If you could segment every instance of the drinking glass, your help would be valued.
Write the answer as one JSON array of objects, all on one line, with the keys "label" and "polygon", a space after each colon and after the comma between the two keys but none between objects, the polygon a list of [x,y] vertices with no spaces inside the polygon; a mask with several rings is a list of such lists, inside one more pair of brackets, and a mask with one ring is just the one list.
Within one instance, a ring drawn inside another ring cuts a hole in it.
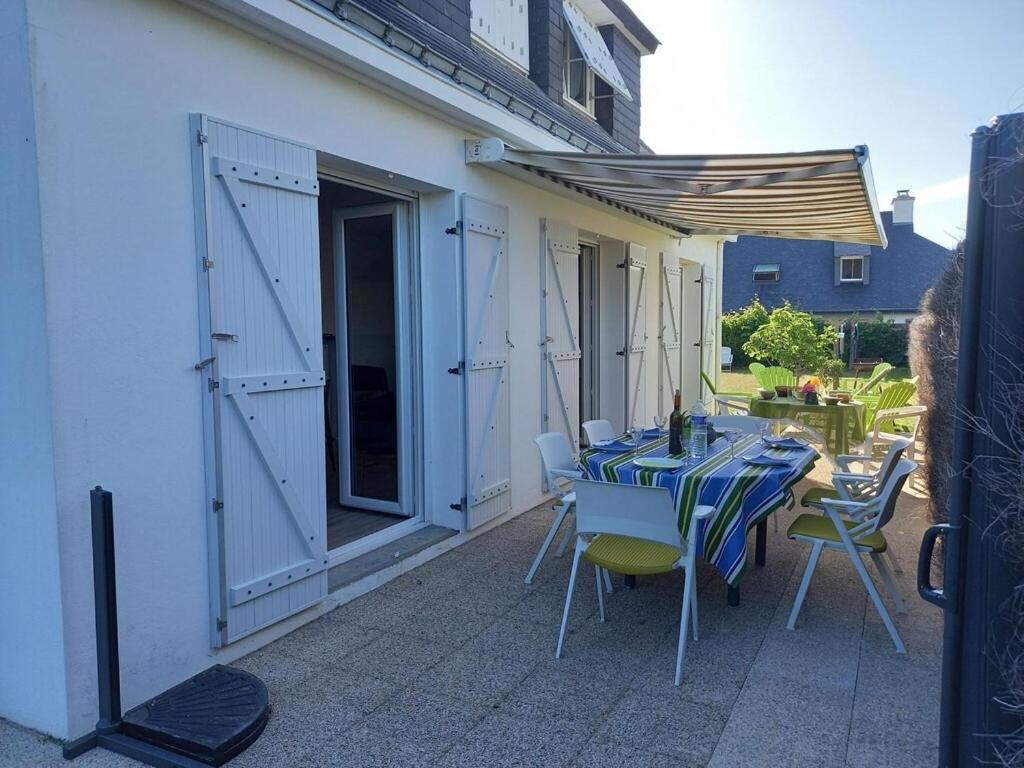
[{"label": "drinking glass", "polygon": [[740,435],[740,434],[737,430],[727,429],[722,433],[730,446],[730,457],[735,460],[734,446]]},{"label": "drinking glass", "polygon": [[771,437],[773,437],[773,431],[772,426],[770,422],[765,422],[761,427],[761,440],[762,444],[767,445]]},{"label": "drinking glass", "polygon": [[654,423],[660,433],[664,432],[664,429],[668,419],[667,416],[658,414],[654,418]]},{"label": "drinking glass", "polygon": [[634,443],[634,452],[638,454],[641,440],[645,429],[639,423],[634,423],[629,430]]}]

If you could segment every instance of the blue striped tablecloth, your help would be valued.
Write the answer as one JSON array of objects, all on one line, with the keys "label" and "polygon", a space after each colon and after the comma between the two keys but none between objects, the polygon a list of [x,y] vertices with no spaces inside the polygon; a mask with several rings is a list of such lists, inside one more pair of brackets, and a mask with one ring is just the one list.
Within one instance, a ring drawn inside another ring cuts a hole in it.
[{"label": "blue striped tablecloth", "polygon": [[[694,506],[707,505],[716,507],[717,513],[701,525],[698,535],[697,554],[716,567],[730,585],[736,585],[741,579],[747,564],[747,532],[785,502],[789,489],[807,474],[817,458],[816,450],[809,448],[786,450],[764,447],[758,435],[744,435],[735,442],[735,459],[731,459],[728,441],[722,437],[709,446],[708,455],[701,461],[690,459],[683,468],[675,471],[661,471],[641,468],[632,463],[635,453],[615,453],[595,448],[582,451],[580,465],[587,479],[669,488],[676,506],[680,530],[686,532]],[[642,442],[639,455],[651,457],[664,457],[668,455],[667,437]],[[788,466],[769,467],[746,464],[741,457],[762,454],[787,459]]]}]

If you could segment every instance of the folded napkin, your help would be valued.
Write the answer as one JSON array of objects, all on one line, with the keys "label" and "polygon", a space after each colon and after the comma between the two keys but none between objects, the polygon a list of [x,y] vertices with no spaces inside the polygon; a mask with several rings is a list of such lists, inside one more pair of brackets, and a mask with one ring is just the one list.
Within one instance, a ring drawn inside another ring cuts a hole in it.
[{"label": "folded napkin", "polygon": [[654,427],[655,428],[648,428],[644,430],[643,435],[644,438],[660,437],[663,433],[658,428]]},{"label": "folded napkin", "polygon": [[805,444],[791,437],[786,437],[784,438],[766,438],[764,442],[769,446],[773,448],[800,449],[807,447]]},{"label": "folded napkin", "polygon": [[633,450],[634,447],[632,443],[628,443],[627,442],[616,439],[612,440],[595,441],[591,446],[605,451],[617,451],[617,452]]},{"label": "folded napkin", "polygon": [[744,461],[748,464],[759,466],[789,466],[789,462],[780,458],[764,455],[759,455],[752,457],[744,457]]}]

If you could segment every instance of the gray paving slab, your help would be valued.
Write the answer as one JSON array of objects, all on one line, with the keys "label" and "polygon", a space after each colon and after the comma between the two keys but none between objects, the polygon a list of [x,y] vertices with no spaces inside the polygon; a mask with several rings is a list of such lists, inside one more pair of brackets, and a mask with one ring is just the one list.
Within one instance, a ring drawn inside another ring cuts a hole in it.
[{"label": "gray paving slab", "polygon": [[[747,766],[922,766],[935,764],[942,615],[915,597],[912,568],[925,517],[921,495],[904,493],[890,539],[906,570],[897,577],[909,610],[895,618],[909,653],[898,655],[847,559],[839,552],[824,556],[794,633],[784,629],[809,548],[785,538],[785,526],[796,514],[783,512],[779,534],[769,526],[767,566],[749,566],[743,578],[741,606],[727,607],[725,584],[714,569],[701,562],[697,571],[701,636],[688,644],[683,686],[672,685],[681,593],[679,574],[641,579],[636,590],[627,590],[616,576],[616,592],[608,597],[608,622],[599,624],[593,570],[581,569],[564,658],[553,659],[572,557],[547,557],[531,587],[521,581],[551,521],[550,509],[540,507],[350,603],[236,663],[267,681],[274,709],[265,734],[231,765],[243,768],[343,766],[573,766],[580,768],[619,766],[743,768]],[[64,766],[57,741],[0,721],[0,766]],[[125,768],[133,762],[98,750],[74,764],[91,768]],[[820,467],[811,479],[827,479]]]}]

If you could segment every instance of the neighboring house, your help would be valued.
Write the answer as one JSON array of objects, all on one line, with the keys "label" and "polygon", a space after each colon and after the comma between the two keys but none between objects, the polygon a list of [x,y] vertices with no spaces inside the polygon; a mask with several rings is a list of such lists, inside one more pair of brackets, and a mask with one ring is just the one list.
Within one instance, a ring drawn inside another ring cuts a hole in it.
[{"label": "neighboring house", "polygon": [[[753,186],[794,165],[813,182],[843,166],[852,209],[831,229],[831,206],[806,204],[815,231],[878,242],[866,147],[815,159],[783,155],[738,176],[733,158],[673,159],[678,179],[645,173],[639,136],[640,62],[659,42],[621,0],[357,0],[7,0],[0,4],[0,209],[5,240],[0,270],[1,400],[0,715],[64,739],[84,735],[97,719],[89,490],[98,483],[114,493],[123,703],[127,709],[216,662],[230,662],[415,565],[390,554],[413,551],[420,562],[546,500],[535,435],[560,429],[575,443],[581,419],[601,416],[620,429],[665,411],[676,386],[690,404],[700,396],[699,370],[716,370],[722,242],[747,227],[724,226],[711,209],[736,205],[718,189]],[[373,550],[383,571],[353,579],[355,559]],[[595,177],[603,152],[619,165]],[[427,546],[401,541],[427,535]]]},{"label": "neighboring house", "polygon": [[913,199],[908,190],[900,190],[892,202],[893,210],[880,213],[888,242],[888,248],[822,241],[743,236],[725,246],[723,298],[723,311],[733,311],[747,305],[756,295],[767,308],[779,307],[786,299],[802,309],[839,323],[855,314],[868,320],[878,313],[895,322],[906,322],[917,313],[922,296],[946,266],[952,254],[950,250],[914,232]]}]

